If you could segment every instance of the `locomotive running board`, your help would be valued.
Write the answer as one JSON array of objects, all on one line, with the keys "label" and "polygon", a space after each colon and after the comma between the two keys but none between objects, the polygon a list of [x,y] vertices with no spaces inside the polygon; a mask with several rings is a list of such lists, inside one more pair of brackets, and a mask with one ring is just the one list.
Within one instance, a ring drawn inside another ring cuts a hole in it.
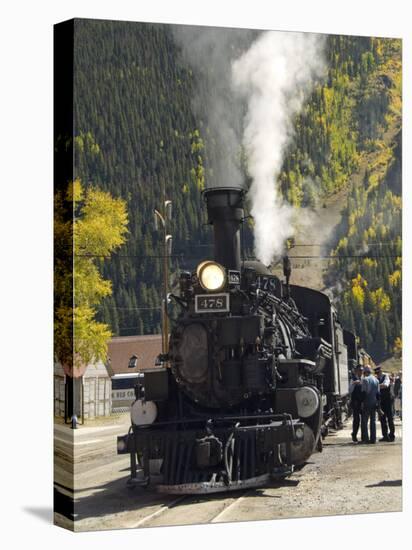
[{"label": "locomotive running board", "polygon": [[271,481],[290,475],[293,469],[283,469],[282,474],[279,469],[271,474],[264,474],[260,476],[243,480],[235,481],[228,485],[223,482],[202,482],[171,485],[164,485],[160,484],[155,486],[157,492],[161,493],[176,494],[209,494],[213,493],[234,491],[244,489],[254,488],[266,486]]}]

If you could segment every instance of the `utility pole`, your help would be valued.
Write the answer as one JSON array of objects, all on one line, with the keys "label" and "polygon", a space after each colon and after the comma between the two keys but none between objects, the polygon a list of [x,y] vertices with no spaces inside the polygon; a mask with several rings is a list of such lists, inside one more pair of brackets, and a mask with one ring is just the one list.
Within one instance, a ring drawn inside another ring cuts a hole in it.
[{"label": "utility pole", "polygon": [[172,240],[172,236],[168,232],[169,225],[172,217],[172,201],[164,199],[162,211],[154,209],[154,218],[156,231],[157,230],[161,229],[163,234],[163,289],[162,312],[162,354],[167,354],[169,328],[168,323],[167,304],[169,288],[169,259],[171,254]]}]

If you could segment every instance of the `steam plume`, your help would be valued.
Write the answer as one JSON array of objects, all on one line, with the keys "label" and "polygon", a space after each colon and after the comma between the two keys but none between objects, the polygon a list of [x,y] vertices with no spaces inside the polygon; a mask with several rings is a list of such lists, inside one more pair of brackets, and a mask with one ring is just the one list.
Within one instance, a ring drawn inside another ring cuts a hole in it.
[{"label": "steam plume", "polygon": [[266,265],[270,263],[274,256],[281,253],[285,240],[293,234],[292,218],[293,208],[282,201],[276,184],[282,165],[285,149],[293,136],[293,119],[301,108],[305,98],[311,90],[315,79],[323,73],[322,40],[318,35],[298,33],[264,32],[232,65],[232,76],[234,89],[247,101],[247,110],[243,140],[248,158],[248,168],[252,181],[249,196],[252,206],[251,211],[255,221],[255,254]]},{"label": "steam plume", "polygon": [[[294,233],[293,214],[297,214],[291,206],[282,201],[277,184],[286,148],[293,137],[293,122],[314,82],[323,72],[323,38],[319,35],[299,33],[265,32],[237,29],[208,28],[184,26],[174,26],[173,33],[176,41],[181,47],[184,58],[196,71],[196,93],[193,99],[193,109],[199,120],[205,120],[209,134],[207,186],[244,186],[243,176],[239,161],[242,142],[247,155],[248,170],[252,180],[249,196],[251,211],[255,221],[255,254],[264,264],[269,264],[274,256],[282,253],[285,240]],[[299,220],[305,214],[299,209]]]},{"label": "steam plume", "polygon": [[231,29],[207,27],[173,26],[172,30],[175,41],[180,45],[184,60],[195,70],[194,88],[195,94],[192,99],[192,107],[199,121],[204,121],[208,134],[207,169],[206,187],[221,186],[241,187],[244,183],[239,160],[241,148],[244,106],[240,98],[234,98],[231,79],[231,66],[234,60],[247,50],[259,32],[245,29]]}]

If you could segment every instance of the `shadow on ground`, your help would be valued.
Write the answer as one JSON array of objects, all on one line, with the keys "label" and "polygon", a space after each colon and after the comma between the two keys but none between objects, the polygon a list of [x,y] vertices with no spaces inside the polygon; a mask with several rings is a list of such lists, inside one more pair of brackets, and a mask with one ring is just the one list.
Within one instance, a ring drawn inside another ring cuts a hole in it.
[{"label": "shadow on ground", "polygon": [[[130,488],[126,485],[127,477],[104,484],[83,489],[77,493],[74,502],[72,498],[60,492],[59,487],[55,486],[55,496],[56,512],[76,521],[83,520],[89,518],[94,518],[136,510],[151,506],[168,505],[180,496],[175,494],[171,495],[157,493],[153,488],[146,489],[139,487]],[[184,506],[198,502],[213,500],[217,502],[231,497],[237,498],[243,490],[229,491],[223,493],[204,495],[188,495],[184,501],[177,503],[176,507]],[[294,479],[287,479],[283,480],[275,480],[269,483],[264,487],[253,490],[246,496],[267,496],[264,492],[268,488],[295,487],[301,482]],[[83,495],[86,491],[91,493]]]},{"label": "shadow on ground", "polygon": [[386,487],[391,487],[402,486],[402,480],[385,480],[378,483],[364,486],[367,488]]},{"label": "shadow on ground", "polygon": [[38,507],[32,506],[34,507],[25,507],[24,506],[23,511],[32,515],[50,524],[53,523],[53,509],[50,507]]},{"label": "shadow on ground", "polygon": [[332,443],[326,442],[328,443],[324,444],[324,448],[333,447],[356,447],[358,444],[358,442],[355,442],[350,441],[346,442],[342,442]]}]

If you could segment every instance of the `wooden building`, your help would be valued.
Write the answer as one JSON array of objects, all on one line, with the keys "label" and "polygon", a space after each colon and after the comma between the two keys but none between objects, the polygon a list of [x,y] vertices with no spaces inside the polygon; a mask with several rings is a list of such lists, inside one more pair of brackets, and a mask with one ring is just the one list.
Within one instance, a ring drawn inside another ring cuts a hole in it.
[{"label": "wooden building", "polygon": [[94,364],[89,364],[78,371],[74,377],[64,371],[60,364],[56,363],[54,366],[54,414],[58,417],[64,418],[66,422],[70,422],[72,406],[71,405],[72,401],[76,404],[75,408],[79,423],[98,417],[109,416],[112,410],[112,394],[111,379],[104,363],[100,362]]},{"label": "wooden building", "polygon": [[67,372],[57,362],[54,366],[54,415],[65,419],[66,423],[71,421],[69,413],[73,408],[74,401],[79,423],[99,417],[127,411],[134,399],[134,392],[133,388],[136,382],[137,372],[155,366],[157,356],[161,353],[162,340],[160,335],[145,335],[141,336],[115,337],[110,340],[108,347],[108,360],[106,365],[100,362]]}]

